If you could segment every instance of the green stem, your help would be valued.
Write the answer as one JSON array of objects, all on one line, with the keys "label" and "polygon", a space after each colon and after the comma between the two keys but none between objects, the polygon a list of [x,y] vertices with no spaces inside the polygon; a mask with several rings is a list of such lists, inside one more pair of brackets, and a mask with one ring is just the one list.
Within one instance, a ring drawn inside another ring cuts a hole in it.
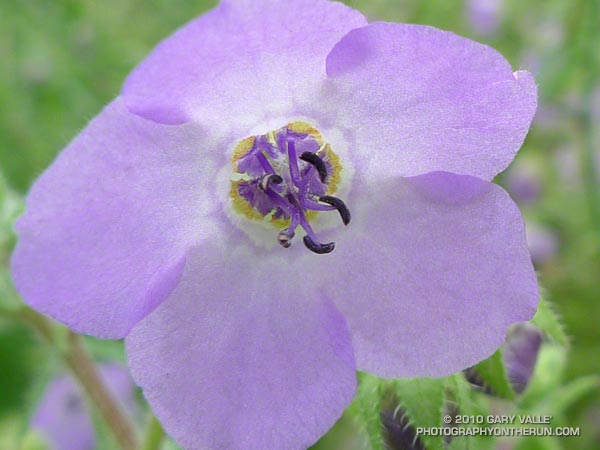
[{"label": "green stem", "polygon": [[104,383],[93,360],[85,348],[82,337],[68,330],[66,344],[60,342],[56,326],[44,316],[28,308],[24,308],[19,312],[18,316],[38,332],[43,339],[58,352],[67,366],[84,389],[90,399],[97,408],[108,427],[112,432],[121,450],[138,450],[138,445],[135,429],[112,394]]},{"label": "green stem", "polygon": [[149,418],[144,437],[143,444],[141,448],[143,450],[159,450],[164,439],[165,435],[164,431],[160,423],[155,416],[151,413]]}]

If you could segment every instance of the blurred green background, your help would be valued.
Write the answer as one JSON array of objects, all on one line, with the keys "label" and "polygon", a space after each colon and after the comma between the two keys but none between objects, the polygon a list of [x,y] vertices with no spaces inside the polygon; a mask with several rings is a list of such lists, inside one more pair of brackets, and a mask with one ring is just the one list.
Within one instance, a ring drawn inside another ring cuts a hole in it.
[{"label": "blurred green background", "polygon": [[[498,49],[515,68],[533,71],[539,86],[540,106],[530,134],[513,166],[498,179],[520,204],[528,225],[528,235],[547,301],[553,303],[571,340],[565,367],[565,382],[600,372],[600,167],[600,2],[595,0],[472,0],[348,0],[348,4],[365,12],[371,19],[428,24],[484,42]],[[33,181],[75,134],[117,94],[126,75],[161,39],[217,2],[200,0],[3,0],[0,5],[0,250],[2,302],[13,296],[6,267],[14,240],[11,233],[12,222],[20,210],[22,197]],[[19,434],[26,430],[26,418],[49,379],[61,370],[60,366],[25,326],[0,316],[0,450],[14,450]],[[597,389],[569,406],[566,423],[582,427],[582,437],[561,440],[561,448],[600,449],[600,399]],[[97,359],[122,359],[121,344],[89,342]]]}]

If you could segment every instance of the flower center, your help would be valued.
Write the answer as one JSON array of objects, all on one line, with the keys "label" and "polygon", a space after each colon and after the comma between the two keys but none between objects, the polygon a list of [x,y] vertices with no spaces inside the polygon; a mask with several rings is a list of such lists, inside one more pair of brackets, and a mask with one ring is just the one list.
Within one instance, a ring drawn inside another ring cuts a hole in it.
[{"label": "flower center", "polygon": [[232,160],[234,171],[231,181],[230,195],[234,209],[248,218],[268,223],[279,229],[276,240],[285,248],[289,248],[299,226],[305,231],[303,242],[308,249],[319,254],[331,253],[335,246],[334,242],[320,243],[310,224],[319,212],[337,210],[344,225],[350,223],[350,212],[342,200],[332,195],[336,192],[340,179],[341,166],[338,157],[324,141],[319,131],[305,122],[295,121],[279,129],[260,136],[252,136],[243,140],[236,146]]}]

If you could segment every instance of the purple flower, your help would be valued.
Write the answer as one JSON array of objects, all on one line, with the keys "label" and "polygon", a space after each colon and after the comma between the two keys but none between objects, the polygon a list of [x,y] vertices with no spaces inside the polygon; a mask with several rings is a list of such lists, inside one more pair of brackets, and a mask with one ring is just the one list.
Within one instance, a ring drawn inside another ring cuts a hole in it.
[{"label": "purple flower", "polygon": [[225,1],[166,40],[128,77],[122,92],[63,152],[31,189],[25,214],[18,222],[19,243],[11,263],[15,282],[27,303],[78,331],[106,338],[125,337],[131,372],[166,429],[185,449],[292,449],[310,446],[337,420],[354,395],[357,369],[388,377],[444,376],[482,360],[500,346],[510,323],[529,319],[536,309],[538,293],[519,210],[503,190],[489,181],[510,163],[524,139],[536,108],[536,86],[529,72],[513,72],[506,60],[493,49],[447,32],[424,26],[366,22],[361,14],[341,4],[322,0]]},{"label": "purple flower", "polygon": [[471,26],[475,31],[477,33],[483,36],[490,36],[496,33],[500,25],[502,17],[503,0],[467,0],[466,5],[466,9],[467,17]]},{"label": "purple flower", "polygon": [[517,203],[522,205],[536,202],[539,199],[542,189],[540,177],[533,164],[528,164],[524,161],[519,164],[514,164],[507,173],[505,180],[507,189]]},{"label": "purple flower", "polygon": [[527,322],[516,324],[509,334],[504,345],[503,357],[508,378],[515,392],[521,393],[525,390],[534,371],[537,358],[542,341],[542,333],[534,326]]},{"label": "purple flower", "polygon": [[556,232],[550,228],[537,223],[533,221],[528,221],[527,224],[526,237],[528,242],[528,246],[531,256],[531,258],[535,266],[541,266],[552,258],[558,252],[560,243]]},{"label": "purple flower", "polygon": [[[95,441],[95,435],[90,413],[83,394],[75,380],[66,374],[53,381],[48,387],[31,421],[32,429],[37,430],[50,446],[51,450],[92,450],[96,448]],[[100,373],[115,397],[119,400],[127,411],[132,412],[136,409],[133,398],[135,386],[125,368],[116,364],[103,364],[100,369]]]}]

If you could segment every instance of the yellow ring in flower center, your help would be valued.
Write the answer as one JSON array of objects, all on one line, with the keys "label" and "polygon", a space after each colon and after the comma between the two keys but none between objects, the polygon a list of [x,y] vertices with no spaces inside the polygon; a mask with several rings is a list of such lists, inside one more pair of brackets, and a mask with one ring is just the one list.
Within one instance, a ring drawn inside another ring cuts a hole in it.
[{"label": "yellow ring in flower center", "polygon": [[[261,199],[256,196],[265,196],[259,189],[252,193],[253,200],[259,198],[254,204],[246,197],[240,193],[243,187],[247,188],[249,183],[256,183],[260,176],[267,173],[262,165],[263,173],[256,169],[261,167],[257,160],[264,157],[276,174],[281,176],[284,181],[286,190],[296,189],[291,179],[290,164],[297,164],[304,173],[310,170],[316,173],[316,169],[311,169],[309,164],[304,161],[289,161],[286,148],[282,148],[282,143],[291,138],[299,142],[307,142],[315,146],[314,154],[326,163],[328,169],[326,180],[322,182],[320,195],[332,195],[336,192],[341,180],[340,175],[342,168],[339,157],[324,140],[322,135],[314,126],[302,121],[294,121],[277,130],[272,131],[262,136],[251,136],[240,141],[234,149],[232,158],[233,172],[231,179],[230,197],[232,209],[250,220],[265,222],[277,228],[290,226],[290,217],[281,217],[281,211],[274,205],[269,211],[265,211],[264,204],[268,204],[268,199]],[[306,210],[304,214],[307,220],[311,221],[318,215],[318,211]],[[250,165],[253,169],[240,168],[241,164]],[[262,212],[256,204],[261,200],[263,204]]]}]

